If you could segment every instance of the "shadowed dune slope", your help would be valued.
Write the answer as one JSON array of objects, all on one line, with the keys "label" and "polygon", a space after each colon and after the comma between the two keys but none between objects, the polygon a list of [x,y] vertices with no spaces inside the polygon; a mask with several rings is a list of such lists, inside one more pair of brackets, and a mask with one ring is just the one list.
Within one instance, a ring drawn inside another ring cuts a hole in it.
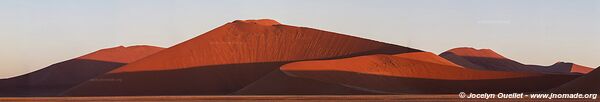
[{"label": "shadowed dune slope", "polygon": [[51,65],[51,66],[24,75],[11,78],[5,79],[0,80],[0,96],[56,96],[66,90],[75,86],[80,83],[99,75],[100,75],[125,64],[124,63],[110,62],[99,61],[82,59],[73,59],[70,60]]},{"label": "shadowed dune slope", "polygon": [[[133,49],[118,47],[100,50],[86,55],[82,57],[77,58],[54,64],[42,69],[16,77],[0,80],[0,96],[55,96],[59,95],[66,90],[94,77],[110,71],[125,64],[124,62],[132,62],[129,60],[137,60],[132,58],[141,58],[149,55],[153,52],[157,52],[157,47],[145,46],[136,46],[142,49],[148,47],[152,49],[142,51],[137,48]],[[137,52],[135,54],[125,54],[129,51]],[[124,57],[113,57],[115,56],[126,56]]]},{"label": "shadowed dune slope", "polygon": [[555,64],[551,66],[545,66],[529,65],[523,64],[513,60],[507,58],[489,49],[480,49],[468,48],[462,47],[464,48],[458,48],[452,49],[439,55],[452,62],[467,68],[478,69],[483,70],[504,71],[527,72],[541,73],[554,74],[577,74],[579,73],[584,74],[592,70],[591,68],[578,65],[572,63],[568,63],[560,62]]},{"label": "shadowed dune slope", "polygon": [[232,94],[243,95],[342,95],[365,94],[378,94],[375,93],[353,89],[348,87],[333,83],[328,83],[315,80],[302,78],[292,77],[285,74],[280,70],[276,70],[266,75],[262,78],[243,88]]},{"label": "shadowed dune slope", "polygon": [[[89,81],[71,90],[67,95],[81,96],[90,95],[134,95],[138,92],[145,91],[154,95],[178,95],[201,94],[229,94],[238,90],[258,79],[282,65],[289,62],[306,60],[340,58],[373,54],[394,54],[412,52],[420,52],[420,50],[394,45],[346,35],[309,28],[291,26],[280,24],[273,20],[239,20],[228,23],[185,42],[181,43],[150,56],[112,71],[97,78],[102,79],[121,79],[123,82],[103,81]],[[216,71],[209,74],[197,74],[190,72],[172,73],[178,70],[189,70],[198,69],[196,73],[206,73],[200,71],[205,70]],[[169,78],[155,77],[151,74],[171,74]],[[146,85],[159,82],[162,86]],[[128,73],[139,75],[131,79]],[[198,85],[184,85],[195,81]],[[178,87],[163,87],[165,86],[180,86]],[[178,80],[173,83],[169,80]],[[167,81],[171,83],[160,83]],[[184,76],[189,74],[194,76]],[[105,87],[107,85],[113,87]]]},{"label": "shadowed dune slope", "polygon": [[597,67],[596,69],[583,76],[580,77],[558,87],[548,91],[546,92],[561,93],[595,93],[600,94],[600,71]]},{"label": "shadowed dune slope", "polygon": [[429,94],[440,93],[454,93],[463,91],[472,92],[524,92],[545,90],[557,86],[578,76],[576,75],[548,75],[531,73],[515,72],[487,71],[468,69],[455,66],[431,63],[435,61],[427,61],[396,57],[401,55],[370,55],[343,59],[310,61],[297,62],[284,65],[280,69],[291,76],[306,78],[331,83],[343,84],[357,89],[368,90],[375,92],[383,92],[400,94],[403,93],[425,93]]}]

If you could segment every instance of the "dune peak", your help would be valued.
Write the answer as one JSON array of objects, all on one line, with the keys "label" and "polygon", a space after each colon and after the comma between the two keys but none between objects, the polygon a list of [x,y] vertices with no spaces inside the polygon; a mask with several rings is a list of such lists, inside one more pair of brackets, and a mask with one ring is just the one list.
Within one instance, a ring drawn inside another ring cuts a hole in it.
[{"label": "dune peak", "polygon": [[282,24],[277,21],[272,19],[251,19],[249,20],[235,20],[234,23],[239,22],[246,23],[250,23],[255,24],[269,26],[276,25],[280,25]]},{"label": "dune peak", "polygon": [[470,47],[458,47],[460,48],[455,48],[448,51],[445,51],[461,56],[478,57],[490,58],[505,59],[507,58],[503,56],[490,49],[478,49]]}]

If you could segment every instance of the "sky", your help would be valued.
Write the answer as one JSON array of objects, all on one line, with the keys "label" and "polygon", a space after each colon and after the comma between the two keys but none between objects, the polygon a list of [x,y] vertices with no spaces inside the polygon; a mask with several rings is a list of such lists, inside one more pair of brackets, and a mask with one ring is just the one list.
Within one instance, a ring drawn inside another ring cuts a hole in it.
[{"label": "sky", "polygon": [[270,18],[285,24],[308,27],[361,37],[437,53],[458,47],[490,48],[511,59],[527,64],[550,65],[559,61],[572,62],[590,67],[600,67],[600,0],[594,0],[0,0],[0,61],[0,78],[12,77],[35,71],[50,65],[102,49],[116,46],[149,45],[169,47],[204,33],[228,22],[236,20]]}]

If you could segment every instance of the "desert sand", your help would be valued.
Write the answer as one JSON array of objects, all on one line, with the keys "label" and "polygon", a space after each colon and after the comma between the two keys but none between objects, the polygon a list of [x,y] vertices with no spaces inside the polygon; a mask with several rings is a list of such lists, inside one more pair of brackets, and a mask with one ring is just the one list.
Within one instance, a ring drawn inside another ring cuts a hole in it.
[{"label": "desert sand", "polygon": [[[409,101],[431,101],[448,100],[463,101],[455,95],[460,92],[485,93],[510,93],[514,92],[537,93],[553,92],[558,93],[600,93],[599,71],[585,66],[567,62],[558,62],[550,66],[528,65],[510,59],[490,49],[479,49],[464,47],[449,50],[439,55],[416,49],[317,29],[287,25],[268,19],[235,20],[188,40],[165,49],[163,48],[143,45],[126,47],[122,46],[104,49],[76,58],[55,64],[34,72],[12,78],[0,80],[0,101],[39,101],[43,100],[58,101],[202,101]],[[476,99],[466,101],[480,101]]]},{"label": "desert sand", "polygon": [[109,48],[96,51],[77,58],[54,64],[36,71],[26,74],[11,78],[0,80],[0,96],[56,96],[61,95],[64,91],[92,78],[112,70],[133,61],[152,54],[161,50],[162,48],[150,46],[139,46],[125,47],[121,46],[119,47]]}]

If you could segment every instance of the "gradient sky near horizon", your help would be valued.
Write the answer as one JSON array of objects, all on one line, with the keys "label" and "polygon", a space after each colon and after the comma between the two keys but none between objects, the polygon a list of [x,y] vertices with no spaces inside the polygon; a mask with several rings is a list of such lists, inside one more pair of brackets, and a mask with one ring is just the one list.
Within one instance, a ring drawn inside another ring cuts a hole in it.
[{"label": "gradient sky near horizon", "polygon": [[465,46],[479,48],[490,48],[509,58],[528,64],[550,65],[559,61],[573,62],[590,67],[600,66],[600,0],[0,0],[0,77],[2,78],[12,77],[34,71],[52,64],[80,56],[100,49],[122,45],[153,45],[163,47],[168,47],[184,41],[231,21],[238,19],[251,19],[270,18],[289,25],[303,26],[351,35],[439,53],[452,48]]}]

